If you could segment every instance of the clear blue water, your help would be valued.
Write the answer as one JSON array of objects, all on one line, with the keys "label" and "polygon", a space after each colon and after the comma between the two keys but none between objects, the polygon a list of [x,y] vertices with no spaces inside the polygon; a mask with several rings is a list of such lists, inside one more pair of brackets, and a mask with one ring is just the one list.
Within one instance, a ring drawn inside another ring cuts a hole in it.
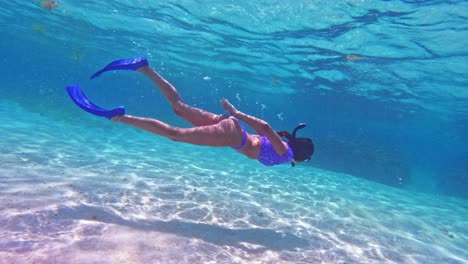
[{"label": "clear blue water", "polygon": [[[225,262],[234,263],[466,263],[468,256],[463,249],[467,242],[468,196],[468,52],[467,23],[468,5],[466,1],[256,1],[171,1],[120,0],[116,1],[60,1],[57,8],[49,11],[41,7],[41,1],[3,1],[0,5],[1,38],[0,139],[0,211],[0,263],[36,261],[67,260],[77,263],[103,263],[103,257],[111,255],[109,263]],[[105,108],[124,104],[130,114],[155,117],[173,125],[187,127],[187,123],[174,115],[165,99],[149,81],[131,72],[110,73],[90,82],[90,74],[115,59],[145,55],[155,69],[175,85],[187,103],[218,113],[222,112],[218,99],[226,97],[241,110],[266,120],[277,130],[290,130],[302,121],[309,125],[300,133],[314,138],[316,153],[312,160],[293,169],[287,166],[267,168],[230,150],[183,145],[89,116],[73,105],[64,90],[65,85],[79,83],[91,99]]]}]

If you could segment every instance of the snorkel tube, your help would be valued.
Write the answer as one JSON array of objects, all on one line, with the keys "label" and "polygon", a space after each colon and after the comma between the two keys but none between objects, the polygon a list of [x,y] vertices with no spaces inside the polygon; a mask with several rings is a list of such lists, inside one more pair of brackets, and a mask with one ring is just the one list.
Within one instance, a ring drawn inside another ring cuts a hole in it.
[{"label": "snorkel tube", "polygon": [[[302,140],[304,138],[301,138],[297,141],[296,135],[297,131],[306,127],[306,125],[305,123],[301,123],[293,130],[292,135],[292,144],[297,144],[297,142]],[[294,168],[296,161],[294,159],[291,162],[291,164]],[[305,160],[306,161],[310,161],[311,158],[310,157]]]},{"label": "snorkel tube", "polygon": [[304,123],[300,123],[293,131],[292,135],[294,140],[295,138],[296,140],[296,134],[297,130],[298,130],[302,129],[306,127],[306,124]]}]

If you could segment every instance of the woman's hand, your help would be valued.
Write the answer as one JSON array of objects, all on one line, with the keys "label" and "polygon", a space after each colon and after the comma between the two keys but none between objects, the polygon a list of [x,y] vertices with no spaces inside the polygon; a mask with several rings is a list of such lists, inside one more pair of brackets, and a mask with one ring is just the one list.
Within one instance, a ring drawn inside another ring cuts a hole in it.
[{"label": "woman's hand", "polygon": [[236,108],[230,103],[229,102],[227,99],[223,98],[220,102],[223,108],[227,111],[234,115],[237,111],[238,112]]}]

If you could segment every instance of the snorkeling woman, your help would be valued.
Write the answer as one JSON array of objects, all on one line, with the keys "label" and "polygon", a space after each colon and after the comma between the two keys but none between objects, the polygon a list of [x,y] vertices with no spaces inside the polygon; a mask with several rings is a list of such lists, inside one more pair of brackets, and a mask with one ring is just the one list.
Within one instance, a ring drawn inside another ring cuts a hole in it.
[{"label": "snorkeling woman", "polygon": [[[210,146],[228,146],[240,153],[252,159],[256,159],[266,166],[271,166],[291,162],[293,167],[296,162],[309,161],[314,152],[314,144],[310,138],[296,138],[297,130],[304,128],[306,124],[301,124],[295,128],[291,134],[286,131],[275,132],[267,122],[239,111],[225,99],[220,100],[222,107],[231,115],[218,115],[185,104],[174,86],[167,81],[150,66],[145,57],[114,61],[92,76],[94,78],[107,71],[116,70],[135,70],[145,75],[154,83],[168,100],[176,114],[195,126],[190,128],[183,128],[175,127],[155,119],[133,116],[124,114],[123,107],[113,110],[122,110],[105,115],[101,114],[96,115],[105,116],[113,121],[130,125],[173,140],[197,145]],[[66,88],[72,98],[82,109],[95,114],[91,109],[98,108],[98,111],[107,111],[91,103],[82,93],[78,86]],[[257,134],[249,134],[238,120],[242,121],[255,130]],[[77,99],[76,92],[83,97]]]}]

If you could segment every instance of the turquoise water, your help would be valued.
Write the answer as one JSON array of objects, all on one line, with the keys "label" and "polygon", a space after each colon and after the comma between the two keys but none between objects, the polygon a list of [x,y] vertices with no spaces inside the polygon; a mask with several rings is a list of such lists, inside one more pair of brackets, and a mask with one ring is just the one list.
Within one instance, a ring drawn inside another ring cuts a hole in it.
[{"label": "turquoise water", "polygon": [[[468,116],[467,3],[463,1],[235,1],[163,1],[60,1],[57,9],[45,10],[39,1],[4,1],[0,5],[2,63],[0,101],[0,263],[467,263],[468,221],[468,151]],[[130,114],[154,117],[177,126],[188,127],[187,123],[174,115],[165,99],[148,80],[132,72],[114,72],[90,81],[89,76],[113,59],[145,55],[156,69],[176,86],[187,103],[218,113],[223,113],[218,99],[226,97],[241,110],[267,120],[277,130],[291,130],[301,121],[309,124],[300,134],[313,137],[317,151],[310,162],[292,168],[286,165],[269,168],[239,155],[230,149],[193,146],[175,142],[88,115],[73,105],[64,90],[65,85],[79,83],[91,100],[107,108],[124,104]]]}]

